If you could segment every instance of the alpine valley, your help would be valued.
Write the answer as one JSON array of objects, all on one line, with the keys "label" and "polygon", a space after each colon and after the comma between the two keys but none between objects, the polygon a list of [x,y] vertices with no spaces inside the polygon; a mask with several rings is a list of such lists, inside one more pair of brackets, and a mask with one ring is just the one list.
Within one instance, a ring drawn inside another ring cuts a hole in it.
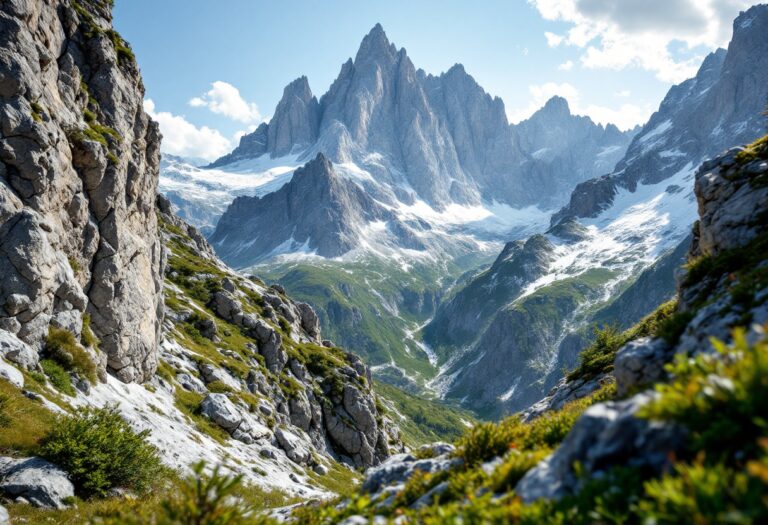
[{"label": "alpine valley", "polygon": [[567,100],[556,96],[526,121],[510,126],[502,101],[487,94],[459,64],[436,77],[415,67],[404,50],[389,42],[380,24],[373,28],[325,94],[316,99],[305,76],[288,84],[271,120],[242,138],[236,150],[201,169],[171,158],[161,173],[160,186],[187,220],[207,231],[216,252],[229,264],[278,283],[316,309],[326,336],[362,353],[376,377],[409,390],[462,405],[491,418],[523,409],[544,396],[575,363],[596,325],[630,326],[675,292],[674,273],[682,259],[697,209],[690,182],[699,163],[736,143],[747,143],[762,135],[767,78],[761,65],[768,43],[760,37],[762,13],[758,8],[736,20],[731,45],[707,56],[695,77],[673,87],[645,126],[626,132],[571,114]]}]

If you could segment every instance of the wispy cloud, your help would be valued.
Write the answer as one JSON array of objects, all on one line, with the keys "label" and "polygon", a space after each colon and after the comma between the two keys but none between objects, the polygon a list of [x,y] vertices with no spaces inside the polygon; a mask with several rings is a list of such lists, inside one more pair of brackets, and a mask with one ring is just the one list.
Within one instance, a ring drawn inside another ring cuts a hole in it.
[{"label": "wispy cloud", "polygon": [[152,118],[158,122],[163,138],[161,147],[164,152],[175,155],[202,158],[206,160],[213,160],[231,151],[232,143],[217,130],[204,126],[198,127],[187,121],[184,117],[167,112],[157,111],[153,100],[147,98],[144,102],[144,109]]},{"label": "wispy cloud", "polygon": [[752,4],[750,0],[612,0],[528,0],[546,20],[568,22],[571,26],[565,34],[544,33],[550,47],[565,45],[582,49],[581,64],[587,68],[623,69],[632,65],[652,72],[662,81],[679,82],[694,75],[703,57],[697,56],[681,58],[670,51],[671,43],[682,43],[688,51],[695,50],[701,46],[710,49],[726,44],[730,36],[731,23],[740,10]]},{"label": "wispy cloud", "polygon": [[214,113],[222,115],[230,119],[247,124],[260,122],[262,118],[257,105],[246,101],[241,95],[239,90],[234,86],[226,82],[220,81],[216,81],[212,83],[210,90],[201,96],[192,98],[188,103],[194,107],[205,107]]}]

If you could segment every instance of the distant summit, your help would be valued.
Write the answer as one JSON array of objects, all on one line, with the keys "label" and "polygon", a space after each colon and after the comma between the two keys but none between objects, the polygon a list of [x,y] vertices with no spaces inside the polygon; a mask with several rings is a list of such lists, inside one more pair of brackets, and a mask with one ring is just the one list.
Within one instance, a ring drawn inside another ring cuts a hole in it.
[{"label": "distant summit", "polygon": [[[439,212],[452,205],[475,206],[494,202],[517,208],[532,206],[551,209],[563,204],[576,183],[612,171],[632,137],[613,128],[609,131],[585,117],[572,116],[564,98],[554,98],[525,125],[509,126],[503,101],[488,94],[459,63],[437,77],[415,67],[405,50],[390,42],[382,26],[377,23],[363,39],[354,59],[343,64],[335,81],[319,100],[313,95],[306,76],[293,81],[286,88],[270,122],[242,138],[237,149],[209,166],[223,168],[233,163],[263,157],[275,159],[291,156],[293,161],[306,162],[320,153],[332,163],[349,171],[368,174],[343,183],[353,184],[390,211],[420,201]],[[296,216],[286,217],[286,236],[244,250],[237,247],[252,233],[273,225],[250,220],[265,216],[260,207],[272,202],[259,197],[246,207],[242,198],[237,203],[238,214],[250,209],[255,215],[221,222],[212,239],[225,258],[238,251],[236,264],[248,264],[271,253],[276,243],[288,247],[291,232],[304,218]],[[344,217],[321,215],[316,220],[329,222],[320,228],[342,240],[327,252],[338,256],[338,248],[360,246],[359,229],[343,222]],[[406,236],[389,229],[390,241],[407,239],[409,246],[425,225],[412,223]],[[237,233],[245,223],[250,224],[248,231]],[[349,206],[363,205],[356,201]]]}]

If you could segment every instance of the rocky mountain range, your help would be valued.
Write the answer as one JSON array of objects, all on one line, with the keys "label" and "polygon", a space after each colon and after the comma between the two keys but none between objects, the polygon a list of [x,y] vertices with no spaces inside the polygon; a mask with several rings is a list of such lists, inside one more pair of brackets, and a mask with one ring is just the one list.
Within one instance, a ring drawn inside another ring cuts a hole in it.
[{"label": "rocky mountain range", "polygon": [[[768,5],[755,6],[737,17],[730,46],[707,57],[695,78],[673,87],[647,125],[627,133],[571,114],[566,100],[555,97],[527,121],[510,127],[501,101],[490,96],[458,65],[437,77],[423,72],[375,26],[326,94],[317,100],[304,76],[288,86],[272,120],[244,138],[234,152],[205,169],[160,154],[160,130],[143,109],[144,88],[134,51],[113,27],[110,0],[0,0],[0,381],[0,522],[353,524],[364,523],[764,523],[768,485],[765,400],[768,371],[768,140],[761,115],[768,95]],[[460,405],[499,422],[477,422]],[[413,389],[415,397],[378,379]],[[448,437],[456,444],[423,442]]]},{"label": "rocky mountain range", "polygon": [[691,189],[695,167],[708,157],[724,150],[731,139],[746,143],[762,135],[765,127],[763,112],[768,95],[763,63],[768,42],[760,36],[768,23],[768,8],[758,5],[740,15],[734,22],[733,38],[728,50],[719,50],[706,58],[696,77],[671,88],[657,112],[637,134],[613,173],[577,185],[569,205],[554,215],[547,233],[509,244],[491,267],[458,289],[439,306],[433,319],[424,328],[425,341],[441,356],[442,371],[434,381],[440,394],[492,415],[524,409],[551,388],[574,363],[577,355],[592,337],[589,326],[618,324],[625,327],[638,321],[674,290],[673,271],[678,265],[697,208]]},{"label": "rocky mountain range", "polygon": [[[364,39],[355,57],[344,64],[337,78],[319,101],[312,94],[306,76],[288,84],[270,122],[243,138],[235,151],[209,165],[223,171],[263,157],[308,161],[320,153],[336,165],[349,192],[365,192],[400,216],[418,204],[439,213],[453,207],[479,207],[498,203],[516,209],[537,206],[545,210],[565,202],[574,184],[610,171],[626,149],[634,132],[621,133],[615,126],[597,126],[589,118],[572,116],[565,100],[557,96],[531,118],[515,127],[508,124],[503,101],[487,94],[459,64],[437,77],[416,69],[404,49],[397,49],[387,38],[382,27],[377,24]],[[243,266],[274,255],[273,247],[286,243],[281,252],[296,253],[308,241],[305,249],[324,255],[341,255],[366,244],[365,223],[353,226],[330,217],[317,223],[315,235],[291,243],[290,228],[268,243],[255,242],[235,264]],[[228,218],[211,239],[226,260],[254,228],[264,229],[257,217],[271,214],[261,209],[275,205],[273,200],[258,199],[246,209],[241,202],[229,211]],[[406,249],[431,251],[413,241],[418,237],[430,237],[440,222],[420,214],[418,224],[388,223],[390,227],[385,243]],[[324,236],[347,237],[344,248],[329,250],[317,237],[321,229]],[[247,221],[249,226],[237,232],[234,225]],[[318,201],[319,208],[332,204]]]},{"label": "rocky mountain range", "polygon": [[[316,306],[324,329],[340,342],[359,349],[375,368],[376,375],[414,388],[436,372],[429,349],[414,335],[433,314],[438,297],[466,272],[491,262],[504,241],[543,229],[552,210],[565,203],[576,183],[609,172],[621,157],[636,131],[623,132],[571,114],[567,101],[557,96],[523,123],[509,126],[502,101],[489,96],[459,64],[437,77],[416,69],[404,49],[397,50],[378,25],[366,36],[355,58],[346,63],[328,92],[317,100],[310,91],[308,79],[302,77],[288,85],[271,121],[241,139],[240,147],[203,170],[169,158],[161,174],[160,190],[172,200],[179,215],[202,229],[225,262],[285,284],[292,293]],[[328,160],[318,169],[318,154]]]},{"label": "rocky mountain range", "polygon": [[638,186],[655,184],[672,177],[682,171],[689,171],[703,161],[725,150],[735,143],[747,143],[765,131],[765,120],[761,114],[767,101],[764,86],[765,51],[766,43],[759,36],[767,23],[764,6],[758,5],[741,14],[734,23],[732,39],[727,50],[721,49],[707,56],[695,77],[671,89],[655,113],[632,142],[624,157],[609,175],[582,183],[573,192],[569,204],[553,216],[553,223],[565,217],[594,217],[611,204],[616,194],[624,190],[635,192]]}]

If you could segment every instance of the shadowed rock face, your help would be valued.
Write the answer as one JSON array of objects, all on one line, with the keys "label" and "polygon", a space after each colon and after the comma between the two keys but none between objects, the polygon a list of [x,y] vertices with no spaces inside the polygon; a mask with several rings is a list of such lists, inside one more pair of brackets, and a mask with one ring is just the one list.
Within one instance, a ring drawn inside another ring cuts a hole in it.
[{"label": "shadowed rock face", "polygon": [[387,229],[402,246],[420,250],[424,247],[412,228],[399,220],[390,210],[383,206],[358,184],[337,174],[331,162],[321,153],[316,158],[296,171],[291,181],[279,190],[263,197],[238,197],[221,218],[211,240],[220,256],[233,266],[245,266],[289,245],[291,250],[302,249],[324,257],[336,257],[344,254],[358,246],[358,242],[371,223],[387,224]]},{"label": "shadowed rock face", "polygon": [[696,76],[670,89],[659,109],[633,140],[626,153],[610,176],[588,181],[578,185],[572,194],[570,204],[553,216],[553,224],[566,217],[594,217],[611,204],[618,189],[624,188],[634,192],[639,184],[653,184],[664,180],[684,169],[692,170],[704,160],[720,153],[734,144],[750,142],[763,134],[766,120],[762,116],[768,96],[768,41],[764,37],[768,28],[768,6],[758,5],[741,14],[734,22],[732,40],[727,51],[721,49],[707,56]]},{"label": "shadowed rock face", "polygon": [[144,91],[138,68],[126,43],[111,29],[111,11],[100,3],[83,2],[77,9],[68,1],[35,1],[17,0],[0,5],[0,151],[0,326],[40,351],[50,325],[66,328],[80,335],[82,314],[88,313],[106,359],[105,367],[123,381],[142,381],[154,374],[162,310],[161,292],[163,252],[159,240],[154,206],[158,175],[160,137],[157,126],[142,110]]}]

